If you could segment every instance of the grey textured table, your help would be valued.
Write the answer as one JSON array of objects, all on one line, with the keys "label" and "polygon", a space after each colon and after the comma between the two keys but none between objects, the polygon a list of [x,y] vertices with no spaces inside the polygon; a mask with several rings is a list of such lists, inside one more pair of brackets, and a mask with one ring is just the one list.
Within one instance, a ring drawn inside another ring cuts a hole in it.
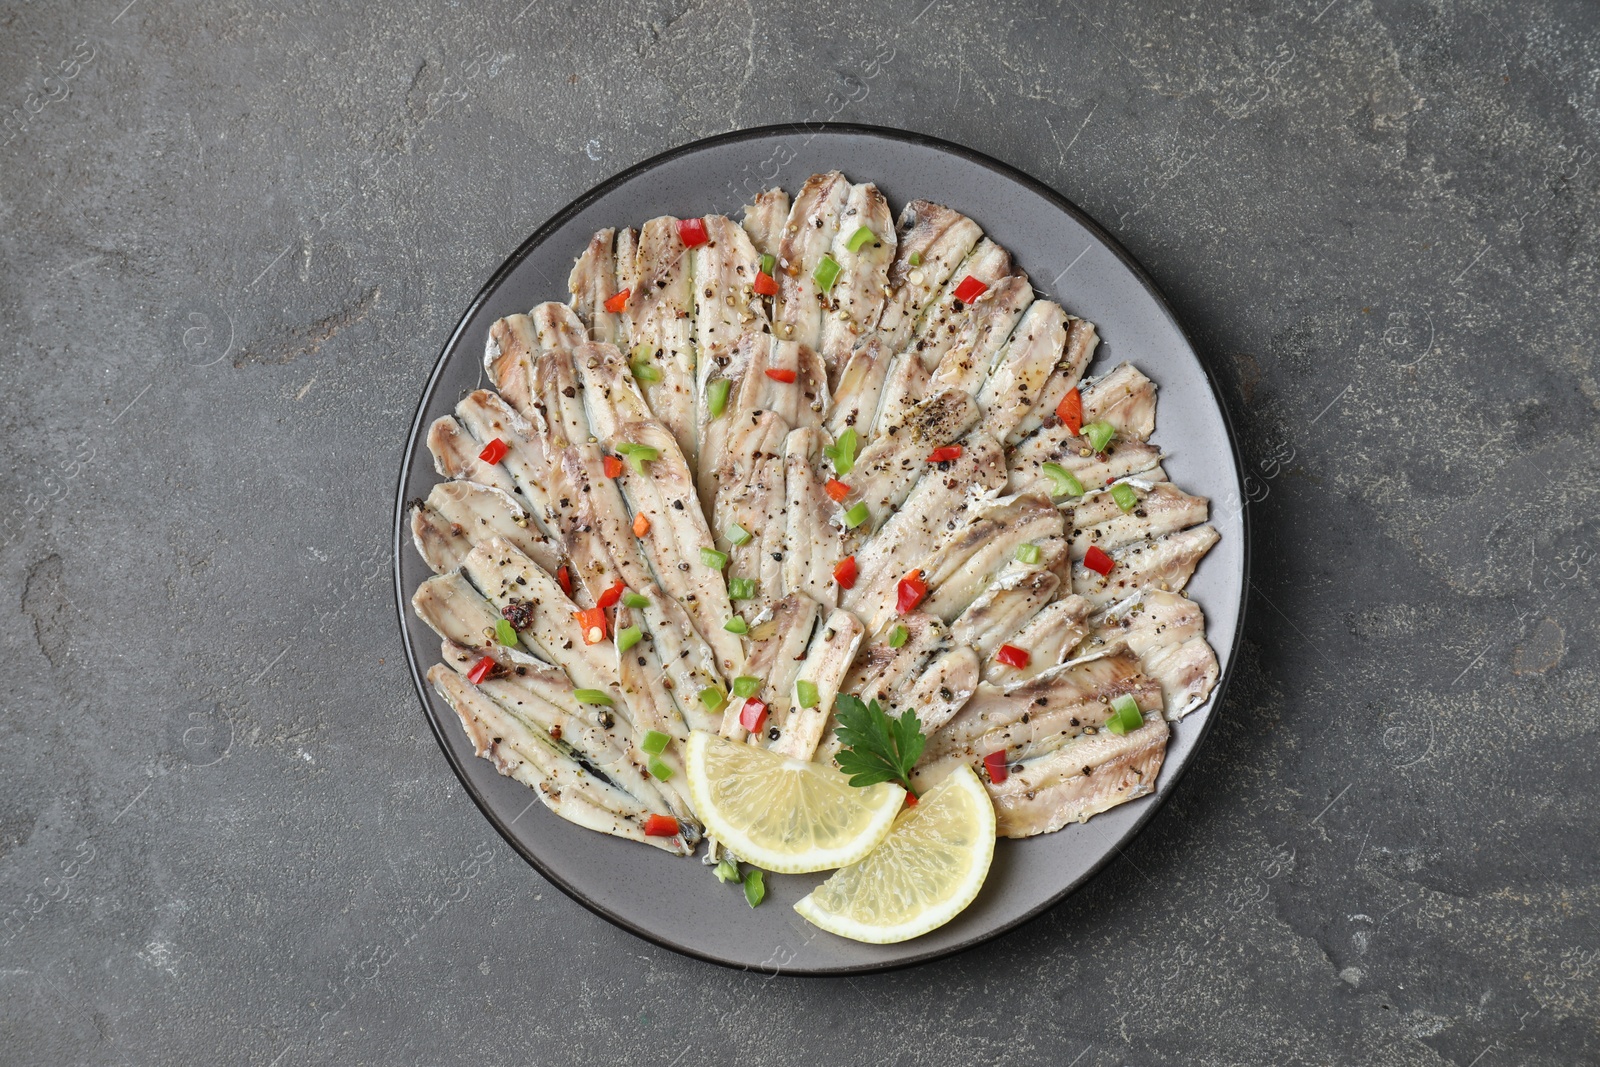
[{"label": "grey textured table", "polygon": [[[881,14],[829,13],[815,3],[342,5],[97,0],[0,4],[0,320],[5,336],[0,582],[6,675],[0,829],[0,1062],[24,1064],[1077,1064],[1567,1064],[1600,1062],[1596,738],[1597,365],[1597,11],[1575,3],[1170,5],[891,4]],[[598,180],[667,147],[733,127],[828,118],[917,128],[991,153],[1048,181],[1100,219],[1150,268],[1223,378],[1253,474],[1256,558],[1247,641],[1221,721],[1173,800],[1127,853],[1063,906],[995,943],[942,963],[869,979],[797,981],[722,970],[675,956],[612,928],[543,883],[478,816],[434,746],[401,663],[388,576],[390,498],[406,424],[439,346],[476,288],[529,230]]]}]

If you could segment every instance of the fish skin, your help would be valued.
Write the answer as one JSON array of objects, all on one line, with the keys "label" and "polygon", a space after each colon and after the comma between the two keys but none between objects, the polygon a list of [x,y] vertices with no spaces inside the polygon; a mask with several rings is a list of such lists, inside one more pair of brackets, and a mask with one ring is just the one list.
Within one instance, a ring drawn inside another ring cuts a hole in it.
[{"label": "fish skin", "polygon": [[1220,538],[1215,528],[1206,524],[1151,540],[1140,541],[1109,553],[1115,565],[1109,574],[1103,576],[1079,564],[1073,570],[1073,590],[1100,609],[1148,585],[1178,593],[1185,587],[1201,559]]},{"label": "fish skin", "polygon": [[998,280],[989,290],[978,297],[956,331],[948,347],[942,354],[930,382],[930,388],[953,388],[977,395],[1025,313],[1033,303],[1035,294],[1029,279],[1024,275],[1013,275]]},{"label": "fish skin", "polygon": [[1069,594],[1047,605],[1005,642],[1029,652],[1029,664],[1022,668],[1015,668],[991,659],[986,661],[984,681],[1006,687],[1030,679],[1045,671],[1068,661],[1091,629],[1087,620],[1093,608],[1087,600],[1074,594]]},{"label": "fish skin", "polygon": [[1013,444],[1031,435],[1049,420],[1058,421],[1054,413],[1071,388],[1077,387],[1092,359],[1099,342],[1098,333],[1094,323],[1069,315],[1065,345],[1049,378],[1038,395],[1036,402],[1008,439],[1008,444]]},{"label": "fish skin", "polygon": [[871,539],[855,552],[860,576],[854,588],[842,594],[841,605],[854,611],[873,634],[884,628],[895,614],[898,582],[911,570],[921,568],[946,537],[962,527],[988,496],[998,489],[1005,476],[1003,451],[992,439],[977,435],[966,437],[963,454],[937,477],[923,478]]},{"label": "fish skin", "polygon": [[729,365],[733,349],[742,336],[752,333],[769,334],[771,329],[765,305],[754,292],[753,285],[758,268],[758,253],[743,228],[724,216],[705,216],[708,242],[690,251],[693,258],[696,365],[696,421],[708,381]]},{"label": "fish skin", "polygon": [[654,352],[638,357],[661,371],[660,381],[644,384],[641,391],[655,417],[671,430],[686,458],[697,455],[696,353],[693,324],[694,290],[693,259],[680,236],[677,217],[663,216],[647,221],[639,232],[634,262],[632,292],[623,313],[631,345],[650,345]]},{"label": "fish skin", "polygon": [[[758,343],[750,349],[750,361],[740,379],[737,392],[729,399],[736,414],[749,414],[766,410],[777,412],[791,428],[821,427],[826,421],[830,401],[825,367],[815,349],[801,342],[773,339],[764,350]],[[794,382],[780,382],[767,375],[768,369],[793,371],[797,377]]]},{"label": "fish skin", "polygon": [[956,298],[955,290],[970,276],[991,288],[1006,277],[1017,274],[1009,253],[1002,246],[984,237],[956,267],[938,294],[926,307],[913,328],[905,346],[906,350],[916,354],[924,368],[931,373],[951,346],[972,314],[972,306]]},{"label": "fish skin", "polygon": [[[714,505],[717,488],[717,472],[727,453],[728,436],[739,412],[738,399],[742,381],[759,351],[764,355],[772,344],[771,335],[749,332],[739,337],[727,354],[727,362],[711,372],[703,389],[697,411],[700,451],[697,460],[697,490],[702,506]],[[725,379],[730,383],[728,404],[723,413],[713,418],[705,398],[712,382]],[[714,520],[714,513],[707,513],[708,522]]]},{"label": "fish skin", "polygon": [[902,420],[884,427],[884,432],[859,449],[855,465],[847,477],[857,499],[869,507],[869,521],[845,537],[845,547],[852,552],[874,531],[880,528],[906,500],[928,467],[927,456],[933,449],[962,440],[976,423],[979,414],[976,402],[965,393],[949,390],[933,395],[914,407]]},{"label": "fish skin", "polygon": [[1089,620],[1092,630],[1077,650],[1079,655],[1122,650],[1130,651],[1139,657],[1145,672],[1160,682],[1165,698],[1164,715],[1171,721],[1182,717],[1205,702],[1221,674],[1215,653],[1205,639],[1205,620],[1200,606],[1183,595],[1155,589],[1144,589],[1100,612]]},{"label": "fish skin", "polygon": [[[982,237],[982,230],[973,220],[947,207],[924,200],[913,200],[904,207],[897,221],[897,244],[895,258],[889,269],[890,294],[876,327],[891,349],[898,350],[906,346],[929,305],[936,301],[956,269]],[[918,257],[918,264],[910,263],[913,256]]]},{"label": "fish skin", "polygon": [[[1010,493],[1034,492],[1049,495],[1053,484],[1043,470],[1043,463],[1054,462],[1075,475],[1086,490],[1106,485],[1115,480],[1149,472],[1160,464],[1164,454],[1156,447],[1140,440],[1113,440],[1104,453],[1094,453],[1084,437],[1070,434],[1059,422],[1044,426],[1008,452],[1009,474],[1006,491]],[[1070,500],[1062,500],[1061,504],[1070,505]]]},{"label": "fish skin", "polygon": [[527,411],[531,403],[531,362],[538,352],[538,343],[531,317],[523,313],[497,319],[491,326],[484,356],[484,367],[489,379],[504,398],[520,411]]},{"label": "fish skin", "polygon": [[1016,771],[1002,785],[987,784],[996,809],[998,835],[1014,839],[1052,832],[1153,792],[1163,763],[1171,728],[1159,714],[1147,714],[1144,726],[1121,737],[1107,732],[1081,737],[1047,757]]},{"label": "fish skin", "polygon": [[[585,772],[581,766],[529,729],[521,728],[490,699],[445,665],[437,664],[428,671],[428,682],[457,714],[477,756],[491,761],[499,772],[533,787],[546,807],[559,816],[586,828],[644,843],[684,857],[694,850],[682,835],[652,837],[644,833],[643,825],[650,812],[624,791]],[[505,744],[507,736],[514,739],[512,744]]]},{"label": "fish skin", "polygon": [[950,623],[992,585],[1000,571],[1015,561],[1015,551],[1020,545],[1048,538],[1059,538],[1066,532],[1065,518],[1046,498],[1034,494],[997,498],[976,509],[969,521],[944,537],[938,550],[921,563],[930,592],[920,608]]},{"label": "fish skin", "polygon": [[427,445],[433,457],[436,472],[442,477],[468,480],[500,490],[515,499],[519,494],[518,488],[508,472],[498,464],[488,464],[478,457],[483,446],[466,431],[452,415],[438,417],[430,426],[427,436]]},{"label": "fish skin", "polygon": [[1054,370],[1067,341],[1067,316],[1058,303],[1039,301],[1031,305],[1019,323],[978,395],[978,404],[983,413],[979,426],[982,431],[1009,445],[1017,442],[1021,436],[1016,432],[1028,415]]},{"label": "fish skin", "polygon": [[817,350],[822,342],[823,309],[821,293],[813,277],[813,272],[824,256],[830,252],[850,190],[850,184],[839,171],[809,177],[793,200],[777,255],[776,280],[779,290],[773,317],[773,333],[778,339],[800,343]]},{"label": "fish skin", "polygon": [[791,207],[788,192],[780,187],[774,187],[757,194],[750,203],[743,208],[741,224],[758,254],[777,256]]},{"label": "fish skin", "polygon": [[458,424],[467,430],[480,449],[497,438],[506,446],[506,453],[498,465],[510,475],[514,488],[514,498],[543,533],[550,533],[545,519],[549,512],[549,502],[546,490],[551,462],[542,438],[535,428],[498,395],[488,390],[474,390],[457,403],[455,413]]},{"label": "fish skin", "polygon": [[1125,514],[1112,498],[1109,488],[1089,493],[1075,502],[1070,509],[1072,519],[1071,550],[1074,560],[1081,559],[1092,544],[1109,553],[1143,539],[1159,537],[1208,521],[1209,504],[1206,498],[1187,494],[1169,482],[1147,482],[1138,478],[1123,480],[1137,496],[1133,511]]},{"label": "fish skin", "polygon": [[1120,438],[1132,437],[1142,441],[1150,437],[1155,429],[1156,384],[1131,364],[1124,362],[1106,373],[1083,385],[1081,389],[1084,422],[1105,421],[1116,427]]},{"label": "fish skin", "polygon": [[989,662],[996,651],[1051,601],[1062,584],[1060,577],[1048,570],[1011,561],[997,574],[989,588],[972,601],[952,623],[953,636],[960,643],[971,647],[985,662]]},{"label": "fish skin", "polygon": [[[802,593],[790,593],[750,621],[750,652],[737,674],[762,679],[763,685],[757,694],[769,704],[769,721],[774,722],[787,715],[793,694],[793,683],[798,676],[817,620],[823,610],[818,603]],[[730,699],[724,711],[720,732],[732,740],[766,744],[770,739],[766,737],[751,738],[739,723],[739,714],[744,702]]]},{"label": "fish skin", "polygon": [[855,429],[861,442],[867,443],[876,433],[881,396],[892,365],[896,357],[879,336],[869,335],[850,354],[840,371],[838,383],[833,393],[831,410],[826,424],[829,434],[836,438],[848,429]]},{"label": "fish skin", "polygon": [[627,340],[621,316],[605,310],[604,304],[619,292],[615,249],[617,232],[614,228],[605,228],[596,232],[575,262],[567,282],[572,309],[586,327],[587,339],[621,345]]},{"label": "fish skin", "polygon": [[457,569],[474,544],[495,536],[504,537],[549,571],[560,565],[560,552],[529,519],[526,511],[511,497],[500,490],[462,479],[436,483],[426,499],[413,509],[411,524],[414,544],[419,554],[437,575]]},{"label": "fish skin", "polygon": [[980,665],[978,654],[973,648],[957,644],[931,659],[923,672],[908,681],[907,686],[898,691],[894,698],[895,706],[914,708],[924,733],[936,731],[948,722],[970,699],[979,685]]},{"label": "fish skin", "polygon": [[905,420],[914,409],[931,394],[930,371],[913,352],[901,351],[895,357],[886,375],[879,400],[878,423],[883,428],[891,427]]},{"label": "fish skin", "polygon": [[[790,685],[790,699],[783,718],[773,720],[779,731],[779,738],[768,746],[772,751],[799,759],[811,760],[831,718],[834,700],[864,637],[864,628],[854,615],[846,611],[835,609],[827,617],[813,638],[795,681]],[[796,689],[800,680],[815,684],[819,696],[816,704],[808,709],[799,705]]]},{"label": "fish skin", "polygon": [[[841,268],[826,302],[817,348],[826,366],[830,385],[837,384],[845,363],[857,343],[876,325],[889,290],[887,275],[895,254],[897,239],[893,217],[885,197],[873,183],[850,185],[829,253]],[[860,227],[868,228],[877,238],[853,253],[847,245]]]},{"label": "fish skin", "polygon": [[590,433],[590,425],[578,387],[579,381],[574,362],[577,355],[594,347],[586,342],[578,350],[564,349],[544,351],[534,360],[532,381],[535,424],[544,440],[549,454],[553,455],[571,444],[586,440]]},{"label": "fish skin", "polygon": [[[785,591],[784,572],[787,526],[784,511],[786,487],[785,439],[790,435],[787,425],[775,412],[765,411],[746,419],[732,433],[716,479],[713,530],[717,548],[730,556],[729,575],[757,579],[756,605],[764,607],[779,599]],[[744,545],[734,545],[726,535],[735,523],[752,535]]]},{"label": "fish skin", "polygon": [[834,519],[839,507],[826,493],[825,461],[823,451],[826,439],[822,432],[811,427],[790,431],[783,444],[784,497],[781,518],[784,538],[774,550],[771,538],[762,537],[763,569],[773,560],[773,552],[780,556],[778,589],[802,592],[829,609],[836,607],[839,590],[832,573],[845,556],[840,526]]},{"label": "fish skin", "polygon": [[953,647],[948,629],[940,619],[919,610],[898,617],[898,622],[907,629],[906,643],[897,649],[889,645],[886,635],[880,635],[865,644],[844,684],[845,690],[868,702],[876,700],[888,710],[905,706],[893,697],[897,691],[910,685],[928,661]]}]

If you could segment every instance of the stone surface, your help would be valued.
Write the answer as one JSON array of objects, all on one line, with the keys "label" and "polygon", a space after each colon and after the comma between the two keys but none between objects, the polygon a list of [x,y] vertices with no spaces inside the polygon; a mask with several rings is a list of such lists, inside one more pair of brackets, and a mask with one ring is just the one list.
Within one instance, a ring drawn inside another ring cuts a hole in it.
[{"label": "stone surface", "polygon": [[[331,5],[98,0],[0,3],[0,319],[8,351],[0,407],[0,634],[10,686],[0,705],[0,1060],[33,1064],[884,1063],[1550,1065],[1600,1062],[1600,860],[1596,851],[1597,319],[1597,11],[1579,3],[1019,4],[901,3],[831,12],[816,3]],[[537,223],[599,180],[662,149],[729,128],[826,117],[913,128],[969,144],[1031,172],[1083,205],[1145,262],[1224,379],[1254,479],[1256,556],[1247,639],[1221,721],[1172,801],[1121,859],[1047,916],[980,950],[927,967],[866,979],[800,981],[729,972],[678,957],[615,930],[547,886],[496,837],[448,773],[401,666],[386,547],[394,475],[417,394],[454,320],[494,267]]]}]

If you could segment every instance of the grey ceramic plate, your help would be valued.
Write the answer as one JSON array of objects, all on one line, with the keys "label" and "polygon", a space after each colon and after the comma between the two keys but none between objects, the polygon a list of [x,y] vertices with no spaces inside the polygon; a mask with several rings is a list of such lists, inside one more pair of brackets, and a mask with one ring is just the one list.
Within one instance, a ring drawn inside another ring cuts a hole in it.
[{"label": "grey ceramic plate", "polygon": [[[719,964],[794,974],[862,973],[933,959],[985,941],[1042,912],[1088,878],[1153,815],[1197,750],[1227,683],[1241,628],[1248,555],[1238,452],[1208,371],[1143,269],[1082,211],[1035,180],[976,152],[922,136],[871,127],[833,125],[755,129],[700,141],[639,164],[587,193],[540,228],[498,269],[461,319],[423,393],[405,454],[394,513],[397,601],[413,676],[440,745],[465,787],[497,830],[543,875],[588,909],[657,944]],[[969,215],[1010,251],[1041,292],[1097,325],[1102,339],[1093,373],[1129,359],[1160,385],[1156,442],[1172,455],[1165,465],[1176,483],[1210,498],[1221,537],[1188,588],[1204,609],[1224,674],[1210,702],[1177,724],[1155,794],[1051,835],[999,843],[987,883],[975,903],[950,924],[922,938],[890,947],[858,944],[815,930],[790,907],[823,876],[772,876],[766,902],[751,910],[734,887],[721,886],[700,863],[572,826],[535,804],[531,792],[475,757],[452,711],[425,686],[421,674],[438,658],[438,640],[408,610],[409,595],[429,573],[409,542],[404,501],[426,494],[437,478],[424,442],[425,427],[481,381],[480,359],[490,323],[547,299],[565,299],[567,271],[591,234],[604,226],[636,225],[656,215],[737,214],[752,193],[776,183],[795,191],[809,174],[833,169],[879,184],[896,210],[918,196],[949,205]]]}]

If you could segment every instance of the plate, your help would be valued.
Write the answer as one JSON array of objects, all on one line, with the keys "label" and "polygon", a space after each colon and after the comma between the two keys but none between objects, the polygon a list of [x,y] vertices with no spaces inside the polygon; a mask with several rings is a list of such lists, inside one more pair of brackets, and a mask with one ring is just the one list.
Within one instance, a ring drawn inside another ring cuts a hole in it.
[{"label": "plate", "polygon": [[[394,513],[396,599],[412,676],[439,744],[469,794],[501,835],[548,880],[598,915],[656,944],[717,964],[789,974],[859,974],[935,959],[996,937],[1055,904],[1115,855],[1154,813],[1198,750],[1231,675],[1242,625],[1248,557],[1247,528],[1239,453],[1212,377],[1144,269],[1080,209],[1036,180],[977,152],[929,137],[863,125],[763,127],[702,140],[664,153],[611,178],[563,209],[524,242],[493,275],[463,315],[425,386],[406,447]],[[425,684],[423,674],[439,657],[438,639],[409,610],[409,595],[430,573],[410,543],[405,504],[438,482],[425,442],[425,427],[482,382],[481,358],[490,323],[549,299],[565,299],[569,267],[596,229],[637,224],[657,215],[737,214],[753,193],[777,183],[794,192],[808,175],[833,169],[880,186],[896,212],[911,198],[927,198],[968,214],[1009,251],[1040,292],[1098,326],[1101,340],[1092,374],[1128,359],[1160,386],[1156,443],[1172,451],[1165,465],[1173,481],[1213,501],[1213,521],[1222,535],[1191,581],[1189,592],[1202,606],[1223,673],[1209,702],[1176,725],[1155,794],[1050,835],[998,843],[991,874],[979,898],[949,925],[898,946],[861,945],[820,931],[799,918],[791,906],[824,876],[771,876],[765,903],[751,910],[735,887],[723,886],[699,862],[578,828],[533,803],[534,794],[475,757],[455,715]]]}]

